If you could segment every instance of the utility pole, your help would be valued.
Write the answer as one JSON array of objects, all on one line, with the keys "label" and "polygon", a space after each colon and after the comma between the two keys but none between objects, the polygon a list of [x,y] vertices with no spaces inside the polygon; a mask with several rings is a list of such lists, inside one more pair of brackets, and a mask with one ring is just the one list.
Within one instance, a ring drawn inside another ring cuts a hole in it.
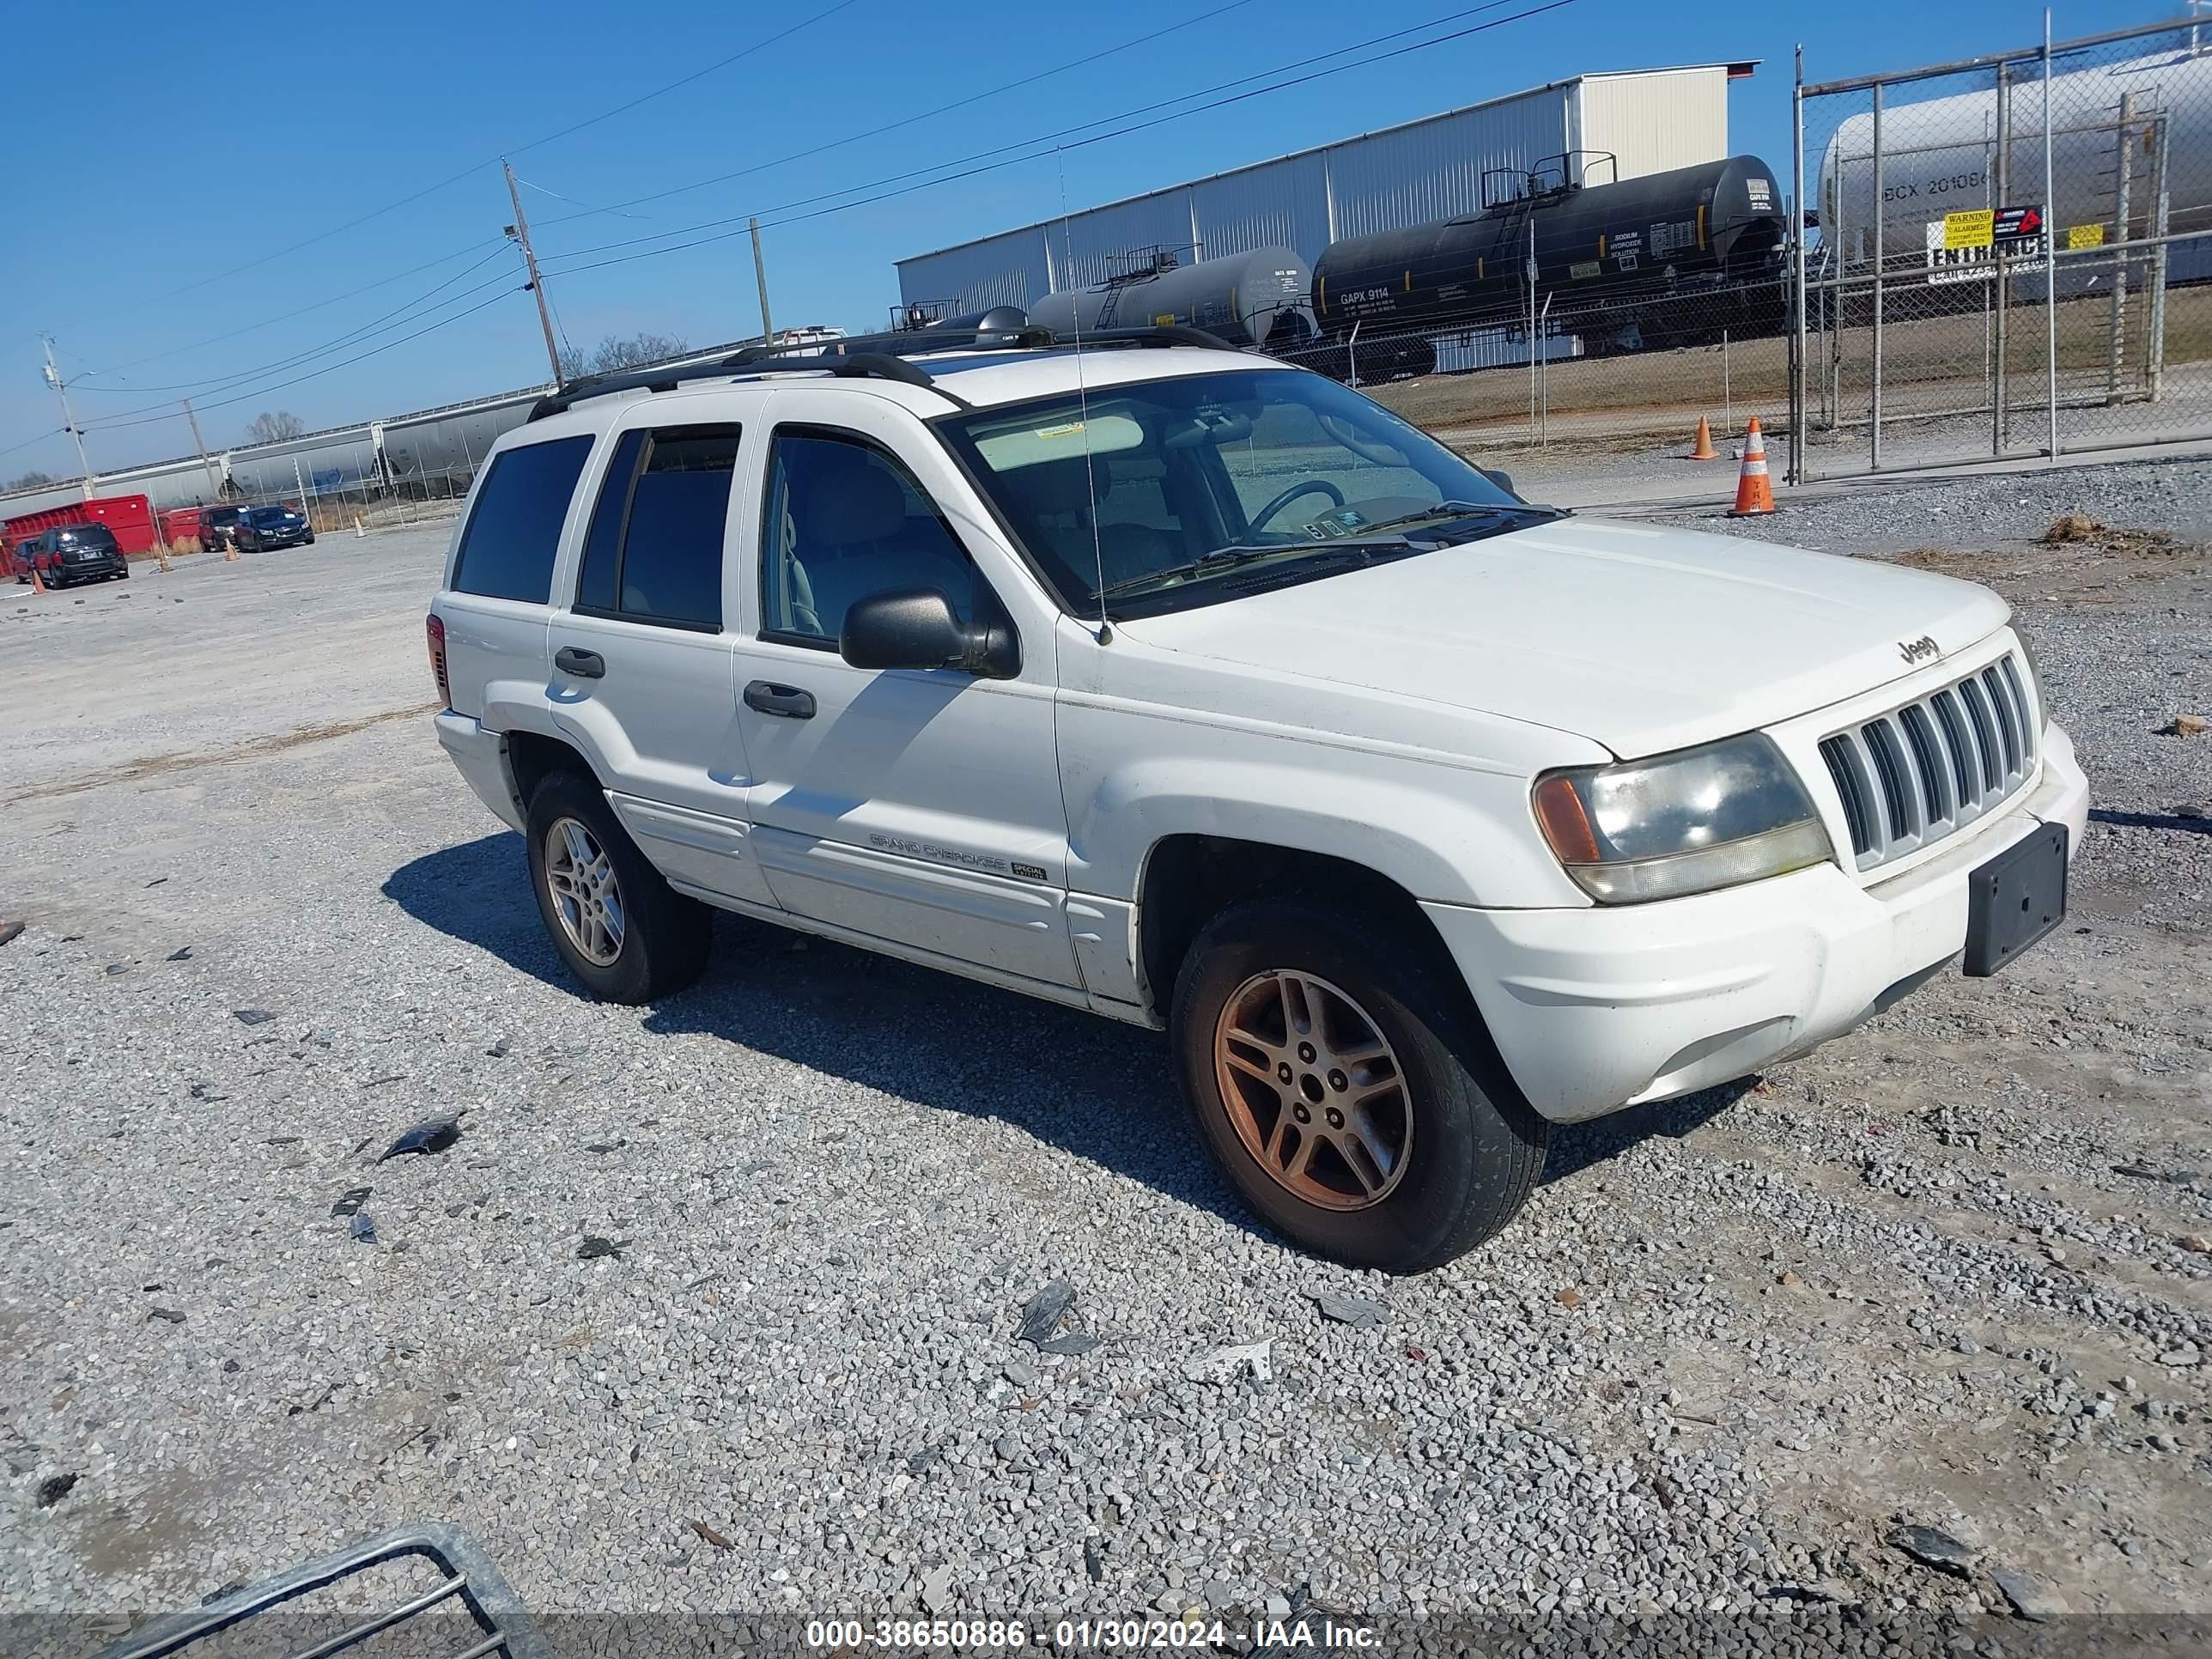
[{"label": "utility pole", "polygon": [[211,499],[220,499],[222,492],[215,465],[207,453],[196,416],[189,398],[180,399],[189,423],[196,449],[208,477]]},{"label": "utility pole", "polygon": [[80,459],[82,494],[88,501],[94,495],[94,484],[82,433],[76,422],[67,396],[65,384],[54,362],[52,337],[43,333],[40,337],[45,351],[45,377],[60,399],[64,415],[65,428],[72,437]]},{"label": "utility pole", "polygon": [[755,265],[762,324],[763,346],[774,344],[767,283],[757,217],[749,220],[753,259]]},{"label": "utility pole", "polygon": [[519,241],[526,263],[530,289],[535,296],[556,391],[565,387],[548,305],[530,240],[526,219],[520,204],[516,180],[510,165],[502,157],[502,166],[514,214],[514,223],[507,228],[506,233]]}]

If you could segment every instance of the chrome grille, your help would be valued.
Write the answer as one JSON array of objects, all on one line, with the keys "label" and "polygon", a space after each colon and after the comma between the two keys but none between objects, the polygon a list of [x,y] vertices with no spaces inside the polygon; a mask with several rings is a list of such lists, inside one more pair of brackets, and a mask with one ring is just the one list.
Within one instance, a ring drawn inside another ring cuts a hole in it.
[{"label": "chrome grille", "polygon": [[1864,871],[1902,856],[1952,833],[1999,805],[2026,781],[2035,764],[2038,730],[2025,679],[2011,653],[1934,693],[1822,740],[1820,747],[1850,830],[1856,868]]}]

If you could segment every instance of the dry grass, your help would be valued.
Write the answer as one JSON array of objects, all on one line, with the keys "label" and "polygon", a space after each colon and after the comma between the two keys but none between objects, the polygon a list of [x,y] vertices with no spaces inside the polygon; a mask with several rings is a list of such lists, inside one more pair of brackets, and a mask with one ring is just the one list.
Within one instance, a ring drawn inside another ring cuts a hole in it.
[{"label": "dry grass", "polygon": [[2181,544],[2169,533],[2157,529],[2112,527],[2082,513],[2068,513],[2055,519],[2038,539],[2045,546],[2082,544],[2118,552],[2145,553],[2181,550]]}]

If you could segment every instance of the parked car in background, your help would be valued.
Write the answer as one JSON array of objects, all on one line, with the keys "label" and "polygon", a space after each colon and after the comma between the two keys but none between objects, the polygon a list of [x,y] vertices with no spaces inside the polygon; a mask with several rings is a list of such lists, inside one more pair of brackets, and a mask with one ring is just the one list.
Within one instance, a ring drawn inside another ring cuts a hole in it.
[{"label": "parked car in background", "polygon": [[32,556],[37,545],[38,538],[34,536],[17,540],[7,551],[8,574],[13,574],[18,584],[28,584],[33,566]]},{"label": "parked car in background", "polygon": [[[53,527],[44,531],[28,544],[28,558],[48,586],[59,587],[83,581],[129,578],[128,562],[112,532],[102,524],[78,524]],[[28,581],[27,571],[18,580]]]},{"label": "parked car in background", "polygon": [[316,538],[312,525],[302,513],[289,506],[265,506],[246,508],[231,532],[236,545],[242,550],[266,550],[285,547],[313,544]]},{"label": "parked car in background", "polygon": [[237,545],[235,531],[247,509],[234,505],[217,505],[207,507],[201,515],[199,533],[204,550],[214,551]]}]

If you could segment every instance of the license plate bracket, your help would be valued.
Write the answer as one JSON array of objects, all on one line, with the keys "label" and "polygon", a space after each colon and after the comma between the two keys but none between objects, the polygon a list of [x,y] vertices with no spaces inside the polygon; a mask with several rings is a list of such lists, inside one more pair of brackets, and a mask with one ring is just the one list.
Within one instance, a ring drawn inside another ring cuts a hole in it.
[{"label": "license plate bracket", "polygon": [[1963,971],[1969,977],[1991,976],[2060,925],[2067,908],[2069,831],[2063,823],[2045,824],[2021,842],[1977,868],[1970,878],[1970,903]]}]

